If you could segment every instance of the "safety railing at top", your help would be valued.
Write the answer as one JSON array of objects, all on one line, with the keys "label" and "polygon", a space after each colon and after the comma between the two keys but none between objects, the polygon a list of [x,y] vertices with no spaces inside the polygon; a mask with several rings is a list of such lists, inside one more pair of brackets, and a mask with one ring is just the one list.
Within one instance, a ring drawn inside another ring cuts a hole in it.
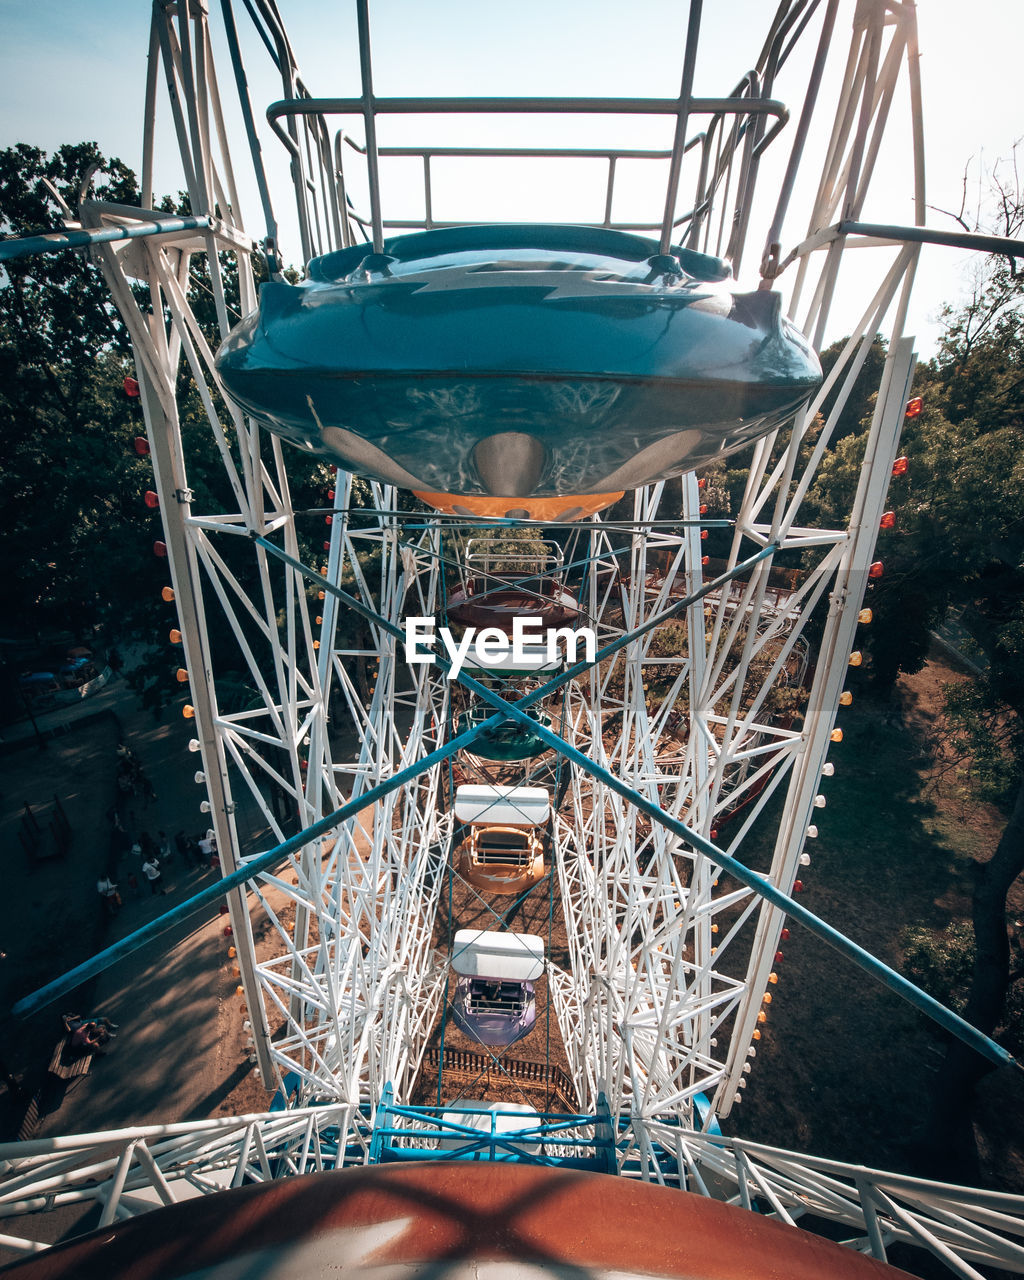
[{"label": "safety railing at top", "polygon": [[[782,0],[757,65],[724,97],[694,97],[692,90],[701,21],[701,0],[691,0],[683,50],[682,85],[677,98],[511,98],[379,97],[374,94],[367,0],[357,0],[362,93],[357,97],[315,97],[303,84],[274,0],[242,0],[281,74],[285,97],[268,107],[267,120],[289,154],[304,260],[365,240],[379,253],[386,232],[461,225],[435,216],[435,168],[441,160],[523,159],[555,162],[584,161],[605,166],[603,209],[587,224],[625,231],[656,233],[663,253],[673,242],[729,259],[736,269],[742,256],[760,157],[789,119],[787,108],[770,95],[774,78],[818,6],[819,0]],[[376,121],[383,116],[468,116],[643,116],[674,119],[674,136],[671,148],[378,146]],[[664,202],[660,218],[625,220],[614,217],[617,175],[626,160],[657,164],[664,170]],[[423,171],[422,217],[385,217],[381,205],[381,165],[396,160],[419,160]],[[277,264],[276,227],[228,0],[223,0],[232,57],[267,219],[271,270]],[[368,207],[360,211],[353,203],[352,156],[363,165]],[[689,207],[679,211],[684,162],[693,151],[695,172]],[[363,142],[327,122],[338,115],[361,118]],[[700,131],[690,134],[692,121],[703,122]]]}]

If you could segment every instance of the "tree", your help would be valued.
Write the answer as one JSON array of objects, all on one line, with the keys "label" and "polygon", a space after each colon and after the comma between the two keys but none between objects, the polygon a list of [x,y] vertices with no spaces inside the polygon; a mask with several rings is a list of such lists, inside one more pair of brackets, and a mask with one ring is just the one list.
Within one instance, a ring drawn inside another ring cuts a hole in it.
[{"label": "tree", "polygon": [[[982,654],[985,674],[972,683],[948,688],[945,707],[962,758],[967,760],[982,795],[1005,804],[1009,817],[992,858],[975,862],[973,903],[974,967],[963,1015],[984,1033],[993,1034],[1004,1024],[1011,979],[1006,907],[1007,892],[1024,870],[1024,329],[1021,310],[1024,293],[1020,269],[1013,259],[991,257],[975,274],[971,298],[961,309],[946,311],[947,326],[938,357],[925,372],[925,383],[950,429],[939,435],[945,446],[940,452],[932,444],[929,465],[935,484],[928,509],[956,565],[950,598],[962,604]],[[969,1106],[975,1087],[992,1066],[958,1041],[952,1041],[940,1069],[920,1149],[941,1174],[972,1161],[975,1153]],[[1018,181],[1015,153],[1009,166],[997,164],[991,175],[994,217],[988,228],[1013,237],[1024,227],[1024,194]]]},{"label": "tree", "polygon": [[[169,674],[181,655],[167,641],[171,623],[159,592],[167,581],[166,564],[152,555],[152,544],[162,536],[159,512],[144,505],[144,495],[153,485],[150,462],[136,453],[133,440],[144,433],[140,402],[125,394],[125,377],[135,373],[128,334],[99,270],[84,251],[39,254],[11,261],[0,276],[0,412],[4,441],[4,466],[0,474],[0,505],[7,522],[0,553],[8,617],[24,621],[26,643],[52,629],[84,635],[102,626],[111,640],[149,642],[134,681],[145,701],[157,711],[177,690]],[[106,160],[92,143],[63,146],[51,156],[24,144],[0,152],[0,233],[19,237],[59,226],[63,207],[74,209],[93,170],[97,198],[133,205],[139,198],[135,175],[118,160]],[[181,428],[189,458],[189,483],[202,510],[228,510],[233,502],[218,452],[190,373],[184,363],[178,379]],[[291,478],[295,507],[320,506],[330,481],[326,465],[296,452]],[[212,345],[218,342],[205,256],[197,254],[191,266],[190,299]],[[226,626],[217,609],[210,614],[211,642],[226,670],[239,665],[236,646],[224,643]],[[228,307],[238,310],[238,282],[234,259],[223,257]],[[236,571],[243,582],[255,572],[251,557],[237,556]],[[161,200],[163,209],[187,213],[187,198]],[[311,521],[305,551],[311,555],[319,532]],[[146,288],[138,284],[135,296],[144,309],[150,304]]]},{"label": "tree", "polygon": [[[140,502],[145,485],[144,467],[129,446],[138,430],[137,407],[123,393],[123,379],[131,369],[128,340],[98,270],[78,252],[15,260],[8,264],[0,292],[0,414],[3,422],[5,465],[0,476],[0,504],[8,521],[0,555],[10,615],[33,619],[37,628],[56,621],[77,630],[97,621],[97,598],[107,580],[123,575],[125,544],[146,538],[151,522]],[[19,236],[54,226],[60,217],[46,181],[73,204],[85,172],[97,162],[109,173],[96,194],[112,200],[136,200],[134,176],[118,161],[105,162],[93,145],[62,148],[49,160],[37,149],[21,145],[0,154],[0,231]]]}]

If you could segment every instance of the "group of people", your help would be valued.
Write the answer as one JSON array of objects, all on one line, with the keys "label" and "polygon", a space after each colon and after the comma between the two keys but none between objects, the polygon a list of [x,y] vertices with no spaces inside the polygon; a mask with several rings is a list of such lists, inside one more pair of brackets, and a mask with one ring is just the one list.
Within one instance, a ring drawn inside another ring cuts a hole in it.
[{"label": "group of people", "polygon": [[110,915],[115,915],[122,904],[119,887],[114,878],[123,857],[127,855],[130,859],[126,885],[136,897],[140,892],[140,878],[147,882],[153,895],[167,892],[163,887],[161,864],[171,859],[171,845],[164,831],[158,831],[158,840],[145,830],[135,839],[126,831],[115,808],[112,812],[111,848],[106,873],[97,880],[97,889]]},{"label": "group of people", "polygon": [[[163,881],[163,866],[173,859],[172,843],[161,829],[156,840],[144,830],[134,842],[123,828],[115,811],[114,818],[115,830],[107,871],[97,880],[97,891],[110,915],[115,916],[122,905],[119,885],[114,879],[122,856],[127,854],[130,859],[126,884],[136,897],[140,894],[140,876],[148,885],[152,895],[167,894]],[[173,846],[185,866],[201,870],[216,869],[219,864],[217,846],[213,831],[209,829],[204,835],[188,837],[182,830],[175,834]]]},{"label": "group of people", "polygon": [[205,870],[218,865],[218,858],[216,841],[212,829],[199,836],[190,836],[179,830],[175,835],[174,842],[185,865],[192,865],[198,869]]},{"label": "group of people", "polygon": [[155,791],[134,751],[124,743],[120,743],[117,748],[118,762],[116,780],[119,796],[142,796],[147,805],[157,799]]},{"label": "group of people", "polygon": [[118,1025],[105,1016],[85,1016],[77,1014],[64,1014],[63,1020],[72,1048],[82,1052],[101,1053],[105,1045],[116,1036]]},{"label": "group of people", "polygon": [[147,883],[153,897],[168,893],[163,881],[163,870],[176,854],[186,869],[206,870],[219,867],[219,859],[213,830],[194,836],[178,831],[171,842],[165,830],[158,830],[155,837],[147,830],[131,834],[137,820],[135,813],[123,803],[124,797],[140,793],[145,795],[147,803],[156,797],[135,752],[123,742],[117,747],[118,761],[117,779],[118,795],[108,814],[111,822],[110,847],[106,871],[97,881],[97,891],[108,914],[114,917],[123,904],[118,878],[123,878],[132,896],[138,897]]}]

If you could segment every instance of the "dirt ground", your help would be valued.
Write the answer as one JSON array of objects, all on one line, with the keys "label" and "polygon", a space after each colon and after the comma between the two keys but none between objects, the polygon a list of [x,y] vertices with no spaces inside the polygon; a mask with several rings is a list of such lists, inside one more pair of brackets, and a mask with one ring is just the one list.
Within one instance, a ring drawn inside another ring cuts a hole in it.
[{"label": "dirt ground", "polygon": [[[223,1114],[227,1097],[244,1081],[251,1082],[255,1110],[264,1108],[269,1096],[252,1074],[242,1026],[245,1016],[229,951],[232,941],[217,907],[180,923],[166,935],[22,1021],[9,1015],[12,1004],[195,893],[212,880],[213,871],[185,865],[176,851],[162,866],[164,894],[149,893],[138,856],[123,852],[113,866],[123,904],[115,917],[109,917],[97,892],[97,880],[110,867],[112,819],[115,808],[130,834],[167,832],[199,833],[205,825],[188,742],[191,732],[175,706],[159,721],[137,709],[133,695],[121,684],[94,714],[50,738],[42,751],[33,738],[0,756],[3,802],[0,812],[0,838],[6,851],[3,923],[1,1059],[23,1086],[20,1096],[7,1088],[0,1094],[0,1131],[4,1138],[38,1136]],[[61,1013],[102,1012],[121,1026],[116,1041],[86,1076],[63,1089],[46,1080],[46,1066],[62,1032]],[[67,819],[71,842],[65,856],[31,857],[22,842],[28,803],[43,832],[42,853],[49,853],[56,796]],[[116,784],[118,741],[130,743],[157,792],[155,799],[121,795]],[[30,1133],[24,1129],[28,1099],[35,1096],[39,1116]]]},{"label": "dirt ground", "polygon": [[[822,782],[828,805],[816,818],[820,837],[806,846],[813,858],[803,877],[803,903],[892,966],[901,969],[900,931],[917,923],[937,931],[971,914],[971,859],[992,856],[1006,819],[995,808],[975,801],[946,753],[941,701],[943,684],[966,678],[941,661],[931,661],[918,675],[902,678],[891,702],[862,697],[840,716],[845,740],[830,753],[837,773]],[[854,1163],[919,1173],[913,1146],[926,1117],[931,1083],[945,1049],[944,1035],[908,1005],[814,937],[794,926],[777,969],[780,978],[743,1102],[722,1127],[741,1136]],[[974,1117],[983,1185],[1020,1193],[1024,1188],[1024,1079],[1007,1066],[991,1072],[978,1087]],[[1008,920],[1021,915],[1024,887],[1019,879],[1008,896]]]}]

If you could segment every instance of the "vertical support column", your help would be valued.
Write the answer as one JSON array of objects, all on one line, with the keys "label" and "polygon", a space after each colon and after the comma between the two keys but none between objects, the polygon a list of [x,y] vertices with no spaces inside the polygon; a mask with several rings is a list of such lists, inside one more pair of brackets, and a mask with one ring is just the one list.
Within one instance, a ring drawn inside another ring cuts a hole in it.
[{"label": "vertical support column", "polygon": [[[708,789],[711,777],[703,734],[697,730],[697,720],[704,718],[705,708],[699,704],[706,673],[706,654],[704,600],[698,600],[687,607],[686,621],[689,664],[688,683],[690,700],[688,738],[692,771],[690,825],[703,834],[710,833],[711,807]],[[711,1060],[714,1056],[710,1042],[711,1012],[706,999],[710,992],[714,968],[711,962],[713,913],[697,909],[711,897],[713,876],[706,858],[696,858],[694,864],[688,908],[691,925],[694,966],[705,975],[700,989],[694,992],[695,999],[703,1005],[695,1020],[693,1049]],[[682,480],[682,513],[685,521],[685,590],[688,596],[698,592],[703,584],[702,543],[699,524],[701,499],[698,477],[691,471]]]},{"label": "vertical support column", "polygon": [[[796,874],[828,749],[867,581],[867,574],[888,489],[916,361],[912,338],[893,340],[888,353],[868,440],[849,530],[848,543],[838,570],[820,650],[820,657],[806,711],[804,748],[794,764],[769,879],[788,892]],[[780,910],[766,904],[761,910],[747,975],[747,990],[737,1012],[728,1058],[728,1074],[715,1099],[718,1115],[727,1117],[733,1104],[773,964],[785,918]]]},{"label": "vertical support column", "polygon": [[[160,510],[192,699],[215,836],[224,874],[232,873],[240,867],[233,814],[234,810],[223,747],[216,730],[217,710],[199,581],[197,557],[188,532],[191,493],[188,489],[177,413],[166,411],[148,371],[148,362],[136,353],[136,365],[157,490],[160,496]],[[238,888],[227,895],[230,922],[236,939],[241,981],[251,1020],[258,1064],[268,1088],[275,1082],[269,1028],[255,967],[254,950],[246,893]],[[173,386],[173,371],[168,372],[168,386]]]}]

